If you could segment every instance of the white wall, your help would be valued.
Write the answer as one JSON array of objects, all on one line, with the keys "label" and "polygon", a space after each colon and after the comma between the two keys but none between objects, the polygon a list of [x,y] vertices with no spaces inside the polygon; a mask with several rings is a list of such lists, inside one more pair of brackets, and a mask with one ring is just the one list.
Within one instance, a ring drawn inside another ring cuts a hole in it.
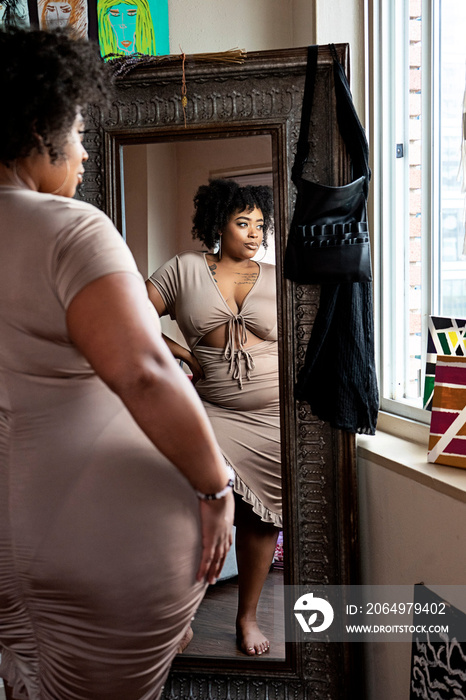
[{"label": "white wall", "polygon": [[[176,144],[172,143],[162,143],[147,145],[147,203],[148,219],[146,243],[148,248],[148,268],[146,276],[151,273],[161,264],[173,256],[173,247],[176,243],[176,230],[179,205],[178,186],[178,174],[179,168]],[[140,184],[144,186],[144,179],[140,177]]]},{"label": "white wall", "polygon": [[287,48],[293,45],[292,0],[188,0],[169,0],[169,17],[170,51],[175,54],[180,53],[180,47],[185,54],[223,51],[233,48],[241,48],[250,51],[277,48]]},{"label": "white wall", "polygon": [[240,48],[250,51],[299,47],[316,43],[320,44],[344,42],[350,44],[351,70],[353,76],[352,89],[356,107],[362,122],[364,115],[364,63],[365,59],[364,36],[364,0],[234,0],[169,0],[170,53],[180,53],[180,47],[185,54],[223,51],[233,48]]},{"label": "white wall", "polygon": [[139,178],[141,171],[146,177],[147,169],[147,147],[142,145],[124,148],[124,165],[123,169],[124,177],[123,183],[124,191],[125,208],[123,216],[127,224],[125,228],[125,238],[134,256],[139,270],[143,276],[147,276],[148,262],[147,256],[148,252],[147,238],[148,224],[147,191],[145,186],[141,187]]}]

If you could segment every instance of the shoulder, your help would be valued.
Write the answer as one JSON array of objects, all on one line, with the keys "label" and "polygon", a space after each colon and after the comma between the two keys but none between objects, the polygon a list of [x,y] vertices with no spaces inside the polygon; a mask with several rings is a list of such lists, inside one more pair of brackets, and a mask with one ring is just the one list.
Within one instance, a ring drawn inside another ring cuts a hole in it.
[{"label": "shoulder", "polygon": [[73,199],[48,195],[50,201],[47,206],[57,216],[69,221],[83,221],[100,225],[103,229],[115,231],[121,237],[110,218],[102,211],[95,206],[89,203]]},{"label": "shoulder", "polygon": [[260,263],[261,272],[259,280],[260,280],[260,287],[264,293],[265,293],[269,296],[276,296],[276,266],[268,263]]},{"label": "shoulder", "polygon": [[25,228],[30,229],[30,222],[34,222],[34,234],[41,240],[43,245],[55,247],[80,239],[88,239],[92,237],[105,240],[111,240],[118,248],[124,241],[107,215],[96,207],[80,200],[26,190],[19,190],[8,198],[8,214],[16,220],[25,222]]},{"label": "shoulder", "polygon": [[34,219],[44,236],[49,236],[54,239],[69,239],[94,235],[110,236],[117,241],[123,239],[108,216],[94,205],[78,200],[54,195],[31,192],[29,197],[25,197],[25,205],[34,211]]},{"label": "shoulder", "polygon": [[97,255],[101,257],[111,254],[117,256],[129,257],[131,255],[125,241],[108,216],[96,207],[88,203],[70,199],[53,197],[50,201],[51,214],[57,231],[55,238],[57,252],[61,251],[60,255],[70,247],[77,249],[88,250],[89,255]]},{"label": "shoulder", "polygon": [[261,276],[262,276],[267,279],[273,278],[275,281],[276,271],[276,266],[269,263],[265,263],[261,262],[259,264],[261,271]]},{"label": "shoulder", "polygon": [[177,259],[179,259],[181,263],[188,265],[199,265],[203,264],[205,259],[206,253],[199,251],[183,251],[176,256]]},{"label": "shoulder", "polygon": [[105,221],[111,222],[107,215],[92,204],[72,198],[63,197],[55,195],[36,192],[27,190],[29,191],[21,191],[20,195],[23,206],[30,207],[34,207],[38,218],[45,217],[49,218],[52,216],[58,217],[81,218],[96,218]]},{"label": "shoulder", "polygon": [[201,271],[205,269],[205,253],[194,251],[183,251],[168,260],[159,266],[151,275],[149,279],[153,282],[161,281],[170,279],[172,282],[176,279],[180,283],[186,280],[191,279],[193,275],[200,275]]}]

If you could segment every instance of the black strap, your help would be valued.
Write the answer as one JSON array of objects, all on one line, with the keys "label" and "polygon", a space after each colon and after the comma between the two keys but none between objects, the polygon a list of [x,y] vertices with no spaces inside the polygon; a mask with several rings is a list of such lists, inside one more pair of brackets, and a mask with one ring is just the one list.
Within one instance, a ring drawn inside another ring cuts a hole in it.
[{"label": "black strap", "polygon": [[[366,177],[365,192],[367,197],[369,182],[371,174],[368,162],[369,154],[369,149],[365,133],[355,110],[349,85],[344,71],[339,61],[334,43],[329,45],[332,54],[338,125],[352,164],[352,178],[356,179],[362,176]],[[295,159],[292,170],[292,179],[295,184],[299,181],[309,153],[309,132],[317,68],[318,46],[309,46],[300,130]]]},{"label": "black strap", "polygon": [[369,148],[366,136],[354,106],[349,84],[343,68],[339,61],[334,44],[329,45],[333,58],[334,79],[337,105],[337,118],[340,131],[352,163],[352,173],[354,179],[364,176],[366,178],[365,193],[367,198],[369,182],[371,175],[369,164]]},{"label": "black strap", "polygon": [[316,77],[318,56],[318,45],[310,45],[308,49],[307,65],[304,90],[300,129],[295,158],[291,177],[293,182],[297,185],[297,181],[301,177],[304,165],[307,161],[310,146],[309,141],[309,132]]}]

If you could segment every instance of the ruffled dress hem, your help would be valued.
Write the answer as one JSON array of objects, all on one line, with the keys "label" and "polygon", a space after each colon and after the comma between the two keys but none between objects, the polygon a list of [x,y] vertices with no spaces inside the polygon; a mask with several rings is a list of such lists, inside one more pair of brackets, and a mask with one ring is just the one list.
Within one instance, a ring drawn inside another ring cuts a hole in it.
[{"label": "ruffled dress hem", "polygon": [[252,506],[253,512],[259,516],[262,521],[273,525],[278,528],[282,529],[283,523],[282,516],[272,511],[264,505],[261,501],[247,485],[236,472],[234,466],[225,455],[223,455],[226,462],[235,472],[235,480],[234,491],[247,503]]}]

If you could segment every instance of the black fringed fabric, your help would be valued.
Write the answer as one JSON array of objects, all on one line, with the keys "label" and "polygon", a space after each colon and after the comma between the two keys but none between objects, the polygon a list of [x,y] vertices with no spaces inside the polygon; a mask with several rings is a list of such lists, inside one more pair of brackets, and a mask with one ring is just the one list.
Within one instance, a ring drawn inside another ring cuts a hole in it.
[{"label": "black fringed fabric", "polygon": [[322,420],[329,422],[331,426],[353,433],[374,434],[378,416],[378,391],[374,357],[374,342],[372,286],[370,282],[333,285],[322,285],[319,307],[307,349],[304,366],[299,373],[295,391],[295,398],[309,402],[313,414]]}]

